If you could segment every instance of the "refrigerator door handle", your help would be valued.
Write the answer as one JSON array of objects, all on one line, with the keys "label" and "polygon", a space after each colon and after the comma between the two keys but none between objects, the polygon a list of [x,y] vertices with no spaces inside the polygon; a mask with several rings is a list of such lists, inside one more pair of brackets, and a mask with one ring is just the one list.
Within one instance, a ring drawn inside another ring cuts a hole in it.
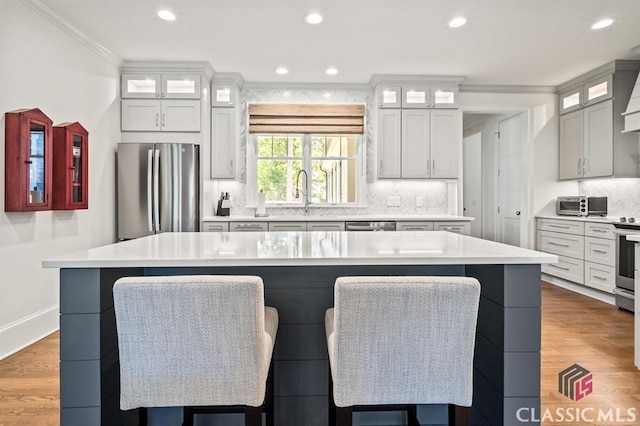
[{"label": "refrigerator door handle", "polygon": [[153,221],[153,212],[152,208],[153,202],[153,160],[152,162],[153,154],[153,150],[148,150],[147,173],[147,212],[149,232],[154,232]]},{"label": "refrigerator door handle", "polygon": [[155,231],[160,233],[160,207],[159,192],[160,156],[160,150],[154,149],[154,169],[153,198],[154,220]]}]

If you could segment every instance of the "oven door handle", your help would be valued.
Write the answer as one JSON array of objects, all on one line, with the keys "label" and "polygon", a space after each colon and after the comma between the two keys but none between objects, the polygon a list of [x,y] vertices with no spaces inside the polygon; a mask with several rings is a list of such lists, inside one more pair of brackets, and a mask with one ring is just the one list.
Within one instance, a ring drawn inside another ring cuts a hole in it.
[{"label": "oven door handle", "polygon": [[624,236],[631,235],[635,235],[640,234],[640,230],[628,230],[618,229],[614,229],[614,231],[613,232],[618,235]]},{"label": "oven door handle", "polygon": [[635,300],[635,296],[634,293],[627,290],[618,288],[614,288],[614,294],[631,300]]}]

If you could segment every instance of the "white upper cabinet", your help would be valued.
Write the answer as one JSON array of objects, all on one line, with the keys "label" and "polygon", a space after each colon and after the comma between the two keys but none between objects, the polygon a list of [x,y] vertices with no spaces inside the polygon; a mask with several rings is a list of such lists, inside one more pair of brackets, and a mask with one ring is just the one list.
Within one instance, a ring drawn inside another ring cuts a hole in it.
[{"label": "white upper cabinet", "polygon": [[460,111],[444,110],[435,110],[430,112],[431,116],[430,121],[430,155],[431,159],[430,178],[457,178],[459,173],[459,165],[461,158],[460,144],[461,145],[462,121]]},{"label": "white upper cabinet", "polygon": [[560,114],[565,114],[590,105],[609,99],[613,96],[613,74],[609,74],[604,76],[592,79],[583,84],[578,85],[564,91],[559,94],[559,108]]},{"label": "white upper cabinet", "polygon": [[237,84],[234,82],[212,82],[211,98],[213,107],[232,107],[236,105],[237,101]]},{"label": "white upper cabinet", "polygon": [[123,73],[121,76],[121,98],[135,98],[142,99],[147,98],[170,99],[200,99],[201,95],[201,79],[199,75],[181,74],[131,73]]},{"label": "white upper cabinet", "polygon": [[401,110],[387,109],[380,109],[378,113],[377,130],[378,178],[397,178],[401,177],[401,163],[402,125]]},{"label": "white upper cabinet", "polygon": [[200,132],[200,122],[201,108],[200,101],[182,100],[177,100],[165,101],[146,99],[128,99],[122,100],[121,111],[121,131],[154,131],[195,132]]},{"label": "white upper cabinet", "polygon": [[401,86],[379,86],[376,91],[377,102],[379,108],[400,108],[402,105],[402,90]]},{"label": "white upper cabinet", "polygon": [[376,94],[379,108],[458,108],[458,98],[459,90],[457,85],[426,85],[422,84],[408,85],[404,84],[400,86],[378,86]]},{"label": "white upper cabinet", "polygon": [[211,172],[210,177],[213,179],[234,179],[236,175],[235,169],[236,149],[238,145],[236,123],[236,117],[237,113],[235,108],[212,108],[211,131]]},{"label": "white upper cabinet", "polygon": [[628,104],[640,67],[640,61],[622,60],[609,63],[559,86],[559,180],[605,177],[638,177],[638,143],[637,134],[622,132],[624,121],[622,114]]}]

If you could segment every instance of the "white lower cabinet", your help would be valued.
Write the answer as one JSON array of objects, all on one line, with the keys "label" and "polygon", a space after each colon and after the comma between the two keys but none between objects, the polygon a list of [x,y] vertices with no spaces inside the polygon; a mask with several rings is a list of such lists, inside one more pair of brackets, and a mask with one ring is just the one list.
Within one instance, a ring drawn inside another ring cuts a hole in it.
[{"label": "white lower cabinet", "polygon": [[202,232],[228,232],[229,230],[229,222],[206,221],[204,221],[202,227]]},{"label": "white lower cabinet", "polygon": [[287,231],[307,231],[307,222],[268,222],[268,230],[273,232],[282,231],[282,232]]},{"label": "white lower cabinet", "polygon": [[396,222],[396,231],[434,231],[434,222],[422,222],[418,221],[416,222]]},{"label": "white lower cabinet", "polygon": [[345,231],[345,222],[307,222],[307,226],[306,231]]},{"label": "white lower cabinet", "polygon": [[541,269],[543,273],[554,276],[608,293],[613,294],[615,286],[615,237],[612,224],[601,222],[593,222],[563,219],[539,219],[537,221],[537,249],[546,252],[558,255],[560,261],[556,264],[544,264]]},{"label": "white lower cabinet", "polygon": [[434,222],[434,231],[444,231],[462,234],[465,235],[470,235],[470,222],[443,221]]},{"label": "white lower cabinet", "polygon": [[268,222],[230,222],[230,232],[253,232],[268,231]]},{"label": "white lower cabinet", "polygon": [[562,278],[576,283],[583,284],[584,282],[584,261],[582,260],[562,256],[558,256],[559,260],[557,264],[543,264],[540,270],[544,273]]},{"label": "white lower cabinet", "polygon": [[591,262],[585,262],[585,272],[584,283],[586,286],[610,293],[614,293],[615,283],[615,266],[609,266]]}]

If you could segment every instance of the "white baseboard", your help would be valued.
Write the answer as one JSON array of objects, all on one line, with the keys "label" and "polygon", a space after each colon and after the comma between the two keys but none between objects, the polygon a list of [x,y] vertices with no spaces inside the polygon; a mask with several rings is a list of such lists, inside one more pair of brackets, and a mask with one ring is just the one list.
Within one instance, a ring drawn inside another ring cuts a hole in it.
[{"label": "white baseboard", "polygon": [[542,280],[563,288],[564,288],[583,295],[615,306],[615,295],[603,292],[575,283],[553,276],[542,273]]},{"label": "white baseboard", "polygon": [[0,360],[9,356],[32,344],[55,331],[59,329],[59,305],[54,305],[26,317],[20,319],[0,328]]}]

